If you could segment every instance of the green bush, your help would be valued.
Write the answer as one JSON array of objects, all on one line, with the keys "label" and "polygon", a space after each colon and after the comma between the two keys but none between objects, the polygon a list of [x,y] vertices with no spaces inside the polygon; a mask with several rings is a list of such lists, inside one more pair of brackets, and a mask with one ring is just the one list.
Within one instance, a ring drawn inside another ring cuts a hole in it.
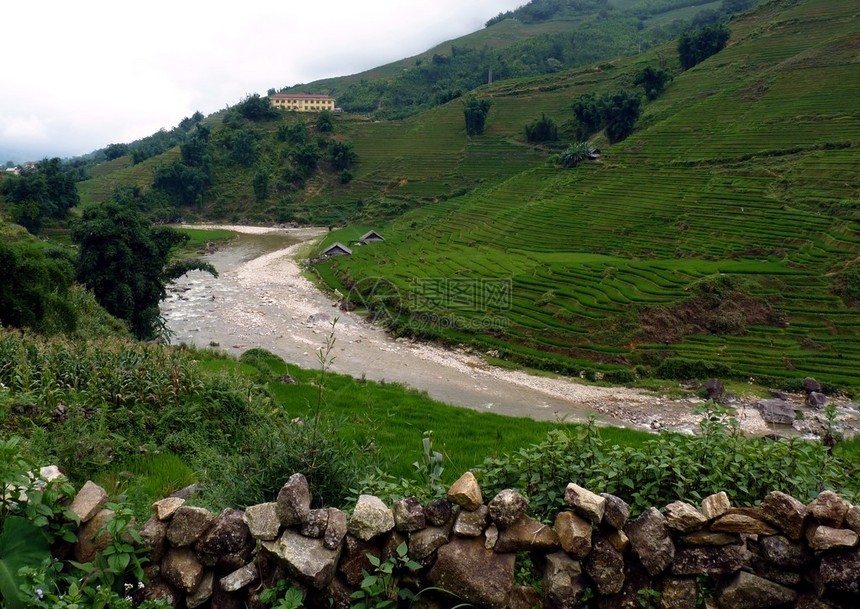
[{"label": "green bush", "polygon": [[688,380],[710,378],[724,378],[733,376],[733,370],[727,365],[716,362],[698,360],[694,360],[678,357],[671,357],[663,360],[659,365],[656,372],[658,377],[666,379]]},{"label": "green bush", "polygon": [[253,426],[239,454],[210,455],[210,483],[205,492],[206,501],[219,508],[227,506],[241,507],[275,500],[280,489],[293,473],[302,473],[307,478],[315,506],[343,506],[359,480],[359,476],[365,465],[361,452],[355,447],[341,440],[337,431],[339,425],[324,419],[315,424],[313,418],[286,420],[277,417],[277,420],[260,420]]},{"label": "green bush", "polygon": [[622,384],[626,384],[634,382],[636,378],[633,372],[628,369],[619,369],[617,370],[611,370],[604,373],[603,380],[609,383]]},{"label": "green bush", "polygon": [[822,443],[793,439],[746,438],[740,434],[738,422],[717,406],[710,405],[705,411],[698,436],[664,433],[638,447],[607,446],[594,422],[571,433],[559,430],[550,432],[544,442],[498,458],[487,459],[477,472],[484,492],[490,497],[506,488],[516,488],[529,497],[531,514],[548,522],[565,507],[564,494],[566,483],[573,482],[597,492],[606,492],[619,496],[630,504],[634,515],[652,506],[659,507],[679,499],[696,504],[712,493],[726,491],[735,506],[753,506],[773,490],[783,491],[803,501],[811,500],[823,489],[833,489],[850,500],[860,495],[860,467],[838,456],[831,455]]}]

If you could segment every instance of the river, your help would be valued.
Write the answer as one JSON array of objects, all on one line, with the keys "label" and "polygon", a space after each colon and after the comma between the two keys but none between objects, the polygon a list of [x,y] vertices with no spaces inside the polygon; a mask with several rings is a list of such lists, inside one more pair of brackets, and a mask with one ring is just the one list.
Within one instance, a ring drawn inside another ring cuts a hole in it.
[{"label": "river", "polygon": [[488,365],[476,354],[442,348],[405,339],[395,339],[357,314],[341,311],[332,300],[303,275],[297,253],[323,234],[325,229],[263,229],[251,227],[225,227],[237,231],[237,238],[203,258],[220,271],[217,279],[195,270],[173,284],[162,309],[175,344],[184,343],[202,347],[215,346],[235,356],[252,347],[264,347],[290,363],[306,368],[319,368],[318,354],[336,318],[332,371],[378,381],[397,382],[426,392],[436,400],[481,411],[553,421],[581,421],[592,415],[611,425],[693,427],[695,419],[690,400],[677,400],[627,388],[597,387],[565,378],[538,376]]}]

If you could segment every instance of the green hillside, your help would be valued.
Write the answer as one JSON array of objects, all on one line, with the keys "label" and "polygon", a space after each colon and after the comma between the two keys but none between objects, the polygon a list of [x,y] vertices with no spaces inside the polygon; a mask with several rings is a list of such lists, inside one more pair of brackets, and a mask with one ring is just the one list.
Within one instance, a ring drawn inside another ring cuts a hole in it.
[{"label": "green hillside", "polygon": [[[382,277],[397,285],[400,331],[471,344],[532,365],[569,371],[629,369],[638,365],[668,377],[710,372],[738,377],[817,378],[849,386],[860,383],[857,294],[860,117],[856,102],[860,89],[860,30],[853,1],[773,1],[731,25],[729,48],[677,77],[662,98],[645,106],[638,131],[621,144],[606,149],[601,160],[566,171],[533,160],[540,152],[522,145],[521,126],[543,111],[563,124],[578,93],[628,87],[634,73],[657,60],[652,54],[590,70],[503,83],[480,90],[493,101],[486,135],[468,140],[462,135],[462,107],[455,102],[397,124],[353,124],[349,128],[362,164],[359,178],[366,184],[390,186],[382,197],[418,197],[474,189],[463,196],[441,197],[379,229],[387,242],[355,249],[355,255],[320,264],[320,273],[343,290],[364,278]],[[508,278],[512,283],[511,298],[494,301],[461,290],[503,285]],[[481,328],[490,316],[497,328]]]},{"label": "green hillside", "polygon": [[282,88],[281,92],[309,92],[331,94],[345,111],[370,114],[377,118],[395,119],[413,115],[456,98],[489,81],[534,76],[552,73],[589,63],[640,53],[675,38],[688,27],[725,20],[732,14],[756,5],[758,0],[532,0],[516,10],[501,14],[487,21],[485,28],[471,34],[440,44],[424,53],[356,74],[327,79]]}]

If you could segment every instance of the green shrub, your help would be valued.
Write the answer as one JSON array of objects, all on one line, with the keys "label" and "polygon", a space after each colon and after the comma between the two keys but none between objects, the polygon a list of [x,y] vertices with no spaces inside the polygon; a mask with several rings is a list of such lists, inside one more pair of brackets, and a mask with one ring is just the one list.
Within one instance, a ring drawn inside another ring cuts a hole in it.
[{"label": "green shrub", "polygon": [[365,464],[361,452],[352,445],[341,440],[338,433],[339,425],[324,419],[315,426],[313,419],[298,418],[291,420],[261,420],[252,427],[240,454],[210,455],[211,461],[208,473],[211,481],[205,492],[206,501],[220,508],[227,506],[242,507],[274,500],[282,486],[293,473],[302,473],[307,478],[315,506],[343,506],[359,480],[359,475]]},{"label": "green shrub", "polygon": [[487,459],[477,473],[486,496],[492,496],[505,488],[517,488],[529,498],[531,513],[547,522],[560,510],[565,509],[564,494],[566,483],[573,482],[595,491],[615,494],[629,503],[634,514],[652,506],[660,507],[676,500],[685,500],[696,504],[712,493],[726,491],[735,506],[753,506],[773,490],[785,491],[803,501],[811,500],[823,489],[833,489],[849,499],[860,495],[860,468],[838,455],[833,457],[821,443],[797,439],[777,440],[743,437],[736,422],[717,406],[710,405],[705,409],[699,436],[664,433],[638,447],[606,445],[595,423],[572,432],[551,431],[544,442],[498,458]]},{"label": "green shrub", "polygon": [[628,369],[619,369],[617,370],[611,370],[604,373],[603,380],[609,383],[621,384],[625,384],[634,382],[636,378],[633,372]]},{"label": "green shrub", "polygon": [[668,379],[686,380],[710,378],[724,378],[734,376],[730,367],[722,363],[699,360],[694,360],[678,357],[671,357],[663,360],[657,368],[657,377]]}]

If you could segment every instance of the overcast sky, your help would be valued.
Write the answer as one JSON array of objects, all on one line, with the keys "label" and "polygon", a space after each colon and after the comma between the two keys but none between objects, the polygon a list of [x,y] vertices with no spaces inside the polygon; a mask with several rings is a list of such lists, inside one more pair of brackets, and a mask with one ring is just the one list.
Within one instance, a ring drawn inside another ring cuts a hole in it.
[{"label": "overcast sky", "polygon": [[150,0],[134,3],[115,0],[97,0],[25,2],[3,2],[1,9],[0,59],[0,161],[85,154],[113,142],[129,142],[175,124],[198,109],[207,115],[254,93],[265,94],[268,89],[358,72],[419,53],[439,43],[476,30],[490,17],[523,4],[527,0],[300,0],[237,0],[230,2],[191,0]]}]

